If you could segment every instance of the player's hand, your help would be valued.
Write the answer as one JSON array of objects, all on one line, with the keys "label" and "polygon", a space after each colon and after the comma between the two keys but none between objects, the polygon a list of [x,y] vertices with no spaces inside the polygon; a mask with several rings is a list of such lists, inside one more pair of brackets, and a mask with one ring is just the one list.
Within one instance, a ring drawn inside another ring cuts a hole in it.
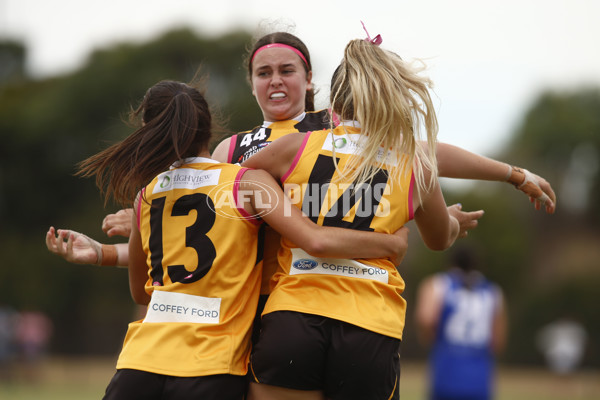
[{"label": "player's hand", "polygon": [[408,241],[409,227],[404,226],[392,234],[397,236],[400,240],[399,242],[400,244],[397,249],[397,253],[393,258],[392,256],[391,260],[397,268],[401,263],[406,254],[408,247]]},{"label": "player's hand", "polygon": [[119,235],[120,236],[129,237],[131,230],[131,224],[133,212],[134,212],[132,208],[127,209],[123,209],[114,214],[108,214],[104,219],[102,223],[102,230],[110,237]]},{"label": "player's hand", "polygon": [[549,183],[543,178],[525,169],[514,166],[513,165],[508,180],[507,181],[526,194],[534,205],[536,210],[540,210],[543,205],[547,213],[552,214],[555,212],[556,202],[556,196]]},{"label": "player's hand", "polygon": [[456,218],[459,224],[459,229],[458,238],[463,238],[468,235],[468,231],[477,227],[478,225],[478,220],[483,216],[484,212],[483,210],[474,211],[470,212],[466,212],[462,211],[462,205],[458,203],[447,207],[449,214],[455,218]]},{"label": "player's hand", "polygon": [[61,229],[55,231],[54,227],[50,227],[46,235],[46,244],[49,251],[63,258],[69,262],[79,264],[100,264],[102,256],[101,244],[83,234],[74,231]]}]

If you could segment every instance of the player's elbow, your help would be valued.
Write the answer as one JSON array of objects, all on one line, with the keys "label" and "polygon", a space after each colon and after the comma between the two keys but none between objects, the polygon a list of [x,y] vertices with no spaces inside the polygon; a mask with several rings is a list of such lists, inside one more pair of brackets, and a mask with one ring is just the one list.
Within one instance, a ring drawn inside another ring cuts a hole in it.
[{"label": "player's elbow", "polygon": [[437,251],[443,251],[451,247],[457,237],[448,235],[446,236],[430,238],[424,240],[425,244],[430,250]]},{"label": "player's elbow", "polygon": [[302,246],[305,251],[312,256],[317,257],[323,257],[327,255],[331,250],[326,237],[319,237],[318,234],[307,239],[306,243]]},{"label": "player's elbow", "polygon": [[150,301],[151,297],[150,296],[145,290],[141,290],[138,288],[130,286],[130,290],[131,296],[135,303],[139,305],[148,305]]},{"label": "player's elbow", "polygon": [[426,235],[422,236],[424,242],[427,247],[432,250],[437,251],[443,251],[447,249],[453,245],[458,236],[459,232],[459,227],[458,223],[455,219],[451,219],[449,224],[444,227],[440,227]]},{"label": "player's elbow", "polygon": [[147,293],[141,294],[136,294],[132,293],[132,297],[135,303],[139,305],[148,305],[150,301],[150,297]]}]

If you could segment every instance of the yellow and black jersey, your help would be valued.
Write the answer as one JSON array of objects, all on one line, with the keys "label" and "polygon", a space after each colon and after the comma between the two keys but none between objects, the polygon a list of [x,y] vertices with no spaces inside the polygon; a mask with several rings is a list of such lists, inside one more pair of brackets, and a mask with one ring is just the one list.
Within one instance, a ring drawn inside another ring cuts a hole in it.
[{"label": "yellow and black jersey", "polygon": [[[281,310],[287,310],[319,315],[344,321],[381,334],[401,339],[404,324],[406,303],[403,298],[404,282],[392,262],[387,259],[360,259],[354,260],[313,257],[283,237],[281,248],[278,255],[279,265],[271,283],[271,294],[263,314]],[[411,167],[402,171],[398,181],[391,183],[386,169],[380,170],[369,184],[355,185],[339,176],[334,163],[334,156],[342,172],[351,155],[356,154],[361,135],[360,128],[354,125],[337,127],[334,131],[326,130],[307,133],[290,169],[282,178],[282,182],[293,203],[317,224],[360,230],[392,233],[399,229],[412,218],[412,199],[413,177]]]},{"label": "yellow and black jersey", "polygon": [[271,142],[290,133],[299,132],[305,132],[317,130],[326,129],[330,127],[330,119],[328,109],[311,112],[306,112],[293,119],[273,122],[264,122],[263,125],[256,127],[252,130],[238,133],[232,136],[228,156],[228,163],[241,163],[246,160],[266,146]]},{"label": "yellow and black jersey", "polygon": [[[330,115],[327,109],[303,113],[294,119],[274,122],[266,122],[250,131],[242,132],[232,136],[228,153],[228,162],[233,164],[243,162],[275,140],[291,133],[326,129],[330,127]],[[260,232],[261,238],[259,245],[257,264],[262,265],[263,273],[263,282],[261,286],[261,294],[269,294],[270,279],[277,267],[277,251],[279,247],[280,235],[266,225],[263,225]]]},{"label": "yellow and black jersey", "polygon": [[145,189],[145,195],[138,206],[140,234],[149,269],[146,290],[152,297],[145,318],[130,324],[117,365],[118,369],[127,368],[180,377],[226,374],[246,375],[250,349],[250,334],[259,294],[261,273],[255,264],[259,223],[242,208],[238,208],[237,198],[240,180],[246,168],[198,157],[188,159],[156,177]]}]

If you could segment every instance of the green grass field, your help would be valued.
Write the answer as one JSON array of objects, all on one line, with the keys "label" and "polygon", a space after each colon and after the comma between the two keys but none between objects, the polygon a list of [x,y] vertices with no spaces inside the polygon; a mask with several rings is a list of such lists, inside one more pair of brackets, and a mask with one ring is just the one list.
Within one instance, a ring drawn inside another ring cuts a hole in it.
[{"label": "green grass field", "polygon": [[[0,400],[86,400],[101,399],[105,388],[114,372],[115,359],[72,359],[52,358],[44,361],[35,371],[26,371],[23,367],[14,368],[10,373],[11,379],[0,382]],[[569,377],[557,376],[541,369],[520,368],[501,366],[498,372],[498,395],[496,400],[600,400],[600,371],[583,371]],[[425,400],[425,368],[421,363],[404,362],[402,366],[401,391],[401,400]]]}]

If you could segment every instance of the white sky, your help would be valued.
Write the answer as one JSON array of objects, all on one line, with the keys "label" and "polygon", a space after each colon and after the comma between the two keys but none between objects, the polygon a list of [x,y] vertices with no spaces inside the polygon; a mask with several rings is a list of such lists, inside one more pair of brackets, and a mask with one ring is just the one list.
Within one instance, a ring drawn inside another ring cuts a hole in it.
[{"label": "white sky", "polygon": [[321,90],[320,105],[324,107],[330,75],[340,60],[344,45],[351,39],[365,37],[360,21],[364,21],[372,36],[382,34],[384,48],[395,51],[405,59],[424,58],[429,68],[427,73],[434,81],[440,128],[439,139],[482,154],[493,155],[518,123],[525,110],[543,89],[567,89],[590,85],[600,85],[600,1],[594,0],[362,0],[322,1],[308,0],[300,2],[255,0],[137,0],[0,0],[0,38],[22,39],[28,47],[28,68],[35,76],[44,77],[71,71],[82,65],[92,50],[116,42],[149,40],[176,26],[186,25],[203,34],[219,35],[233,28],[244,27],[254,32],[259,26],[294,27],[291,32],[297,35],[308,45],[313,59],[314,81]]}]

